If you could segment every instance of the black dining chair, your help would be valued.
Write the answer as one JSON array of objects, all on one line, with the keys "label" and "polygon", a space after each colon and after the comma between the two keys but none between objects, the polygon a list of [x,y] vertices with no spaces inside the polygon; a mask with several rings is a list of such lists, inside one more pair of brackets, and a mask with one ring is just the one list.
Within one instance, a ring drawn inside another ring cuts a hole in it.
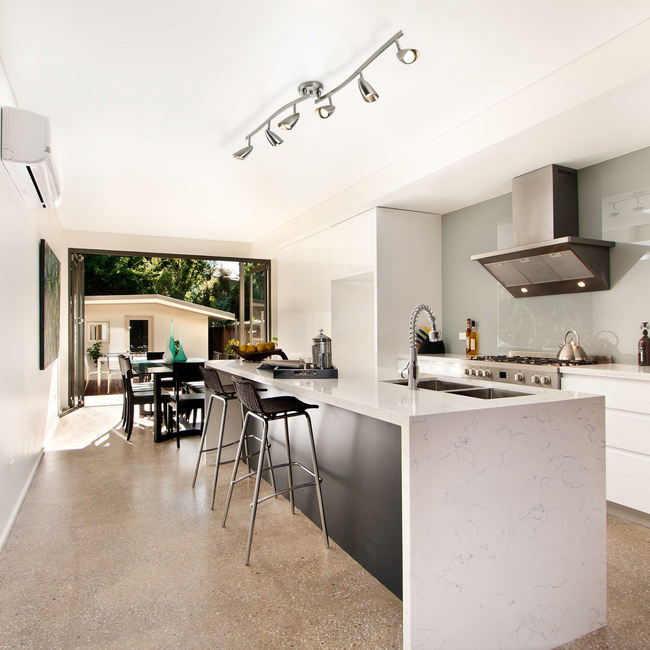
[{"label": "black dining chair", "polygon": [[[197,412],[201,411],[201,421],[203,421],[203,414],[205,397],[204,390],[191,390],[189,384],[203,381],[200,368],[204,367],[205,362],[173,362],[173,390],[168,393],[167,416],[169,432],[173,433],[175,424],[177,428],[177,446],[180,446],[180,417],[192,415],[194,428],[196,426]],[[200,435],[201,431],[197,430],[195,435]]]},{"label": "black dining chair", "polygon": [[[133,373],[130,361],[126,356],[120,355],[119,361],[124,391],[123,424],[124,429],[129,441],[134,427],[135,407],[142,405],[154,405],[154,394],[152,384],[134,384],[133,379]],[[168,400],[167,394],[163,393],[161,397],[164,402]]]}]

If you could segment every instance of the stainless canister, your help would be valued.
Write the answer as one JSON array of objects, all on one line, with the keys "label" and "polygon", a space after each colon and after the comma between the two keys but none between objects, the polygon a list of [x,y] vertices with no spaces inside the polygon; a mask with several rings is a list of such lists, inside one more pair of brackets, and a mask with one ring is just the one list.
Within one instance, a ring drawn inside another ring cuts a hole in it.
[{"label": "stainless canister", "polygon": [[312,361],[315,368],[326,369],[332,368],[332,359],[331,338],[323,334],[323,330],[321,329],[318,336],[312,339]]}]

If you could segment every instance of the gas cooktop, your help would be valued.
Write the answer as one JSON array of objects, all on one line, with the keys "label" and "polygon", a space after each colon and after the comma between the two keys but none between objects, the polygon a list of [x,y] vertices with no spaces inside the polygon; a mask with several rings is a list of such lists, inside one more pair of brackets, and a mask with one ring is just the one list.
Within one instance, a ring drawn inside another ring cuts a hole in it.
[{"label": "gas cooktop", "polygon": [[552,367],[563,366],[571,366],[590,365],[598,363],[596,360],[577,360],[573,361],[563,360],[559,360],[552,358],[529,356],[486,355],[488,356],[479,356],[467,359],[467,361],[475,361],[487,363],[507,363],[524,364],[536,366],[548,366]]},{"label": "gas cooktop", "polygon": [[552,389],[559,389],[561,381],[560,367],[569,366],[591,365],[599,363],[611,363],[611,358],[605,357],[595,357],[587,361],[561,361],[552,356],[533,356],[512,351],[512,355],[489,355],[473,357],[461,360],[461,371],[463,375],[496,382],[525,385],[530,385]]}]

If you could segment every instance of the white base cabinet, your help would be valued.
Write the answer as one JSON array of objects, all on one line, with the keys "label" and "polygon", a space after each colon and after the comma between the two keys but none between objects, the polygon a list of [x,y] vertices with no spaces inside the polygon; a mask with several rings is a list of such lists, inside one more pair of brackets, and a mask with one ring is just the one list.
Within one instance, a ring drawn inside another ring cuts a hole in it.
[{"label": "white base cabinet", "polygon": [[579,392],[606,395],[606,454],[607,500],[650,515],[650,381],[607,377],[601,377],[562,374],[562,389]]}]

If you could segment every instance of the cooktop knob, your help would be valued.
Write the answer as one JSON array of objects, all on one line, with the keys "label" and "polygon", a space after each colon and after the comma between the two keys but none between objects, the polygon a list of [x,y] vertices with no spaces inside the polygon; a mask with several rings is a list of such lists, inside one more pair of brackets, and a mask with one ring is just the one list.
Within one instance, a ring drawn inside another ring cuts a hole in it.
[{"label": "cooktop knob", "polygon": [[516,373],[514,376],[515,381],[520,382],[522,382],[524,379],[524,375],[521,373]]},{"label": "cooktop knob", "polygon": [[542,376],[541,381],[541,382],[543,385],[547,385],[551,384],[551,379],[547,376]]},{"label": "cooktop knob", "polygon": [[469,368],[465,368],[464,373],[465,371],[465,375],[471,375],[471,370]]},{"label": "cooktop knob", "polygon": [[492,376],[492,372],[488,369],[487,368],[484,372],[484,377],[486,377],[488,378]]},{"label": "cooktop knob", "polygon": [[477,373],[476,369],[472,368],[471,370],[470,368],[470,375],[473,376],[477,376],[478,373]]},{"label": "cooktop knob", "polygon": [[478,376],[483,377],[485,376],[485,371],[483,369],[479,369],[478,372]]},{"label": "cooktop knob", "polygon": [[536,375],[533,375],[531,379],[533,384],[539,384],[541,381],[540,377]]}]

